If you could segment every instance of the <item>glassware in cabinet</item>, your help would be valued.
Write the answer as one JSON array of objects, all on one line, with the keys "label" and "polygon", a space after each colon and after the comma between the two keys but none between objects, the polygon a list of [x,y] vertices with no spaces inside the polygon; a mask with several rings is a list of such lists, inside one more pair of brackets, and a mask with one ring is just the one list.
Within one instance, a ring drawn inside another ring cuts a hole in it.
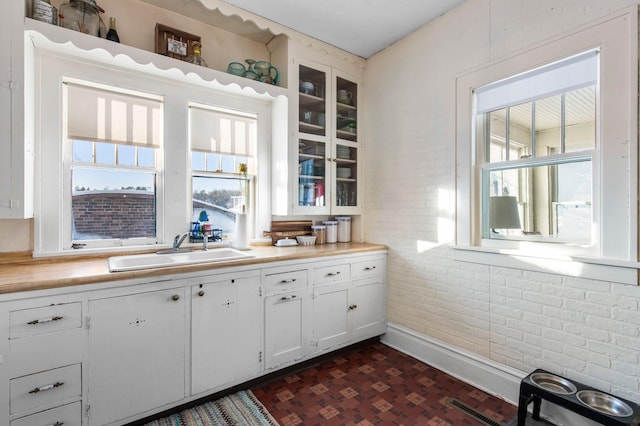
[{"label": "glassware in cabinet", "polygon": [[358,148],[340,144],[336,144],[335,171],[335,186],[336,190],[335,197],[335,205],[338,207],[355,207],[359,205],[358,200]]},{"label": "glassware in cabinet", "polygon": [[322,207],[326,206],[326,178],[327,174],[326,165],[326,142],[300,139],[298,149],[298,206],[308,206]]},{"label": "glassware in cabinet", "polygon": [[327,77],[326,73],[300,64],[299,69],[299,132],[322,136],[326,136],[326,85]]},{"label": "glassware in cabinet", "polygon": [[357,142],[358,136],[357,128],[358,114],[358,87],[357,83],[348,80],[337,75],[335,84],[336,90],[335,96],[336,114],[336,138],[354,142]]}]

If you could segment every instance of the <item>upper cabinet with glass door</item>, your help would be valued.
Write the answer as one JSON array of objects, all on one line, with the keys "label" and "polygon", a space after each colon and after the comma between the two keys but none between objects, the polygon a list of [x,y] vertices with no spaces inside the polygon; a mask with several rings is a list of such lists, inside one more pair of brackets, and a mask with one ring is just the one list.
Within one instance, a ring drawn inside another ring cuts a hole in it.
[{"label": "upper cabinet with glass door", "polygon": [[359,97],[358,84],[354,79],[333,68],[313,63],[299,63],[298,119],[297,194],[296,210],[304,214],[358,214],[360,189],[358,183],[359,172],[358,167],[358,103]]}]

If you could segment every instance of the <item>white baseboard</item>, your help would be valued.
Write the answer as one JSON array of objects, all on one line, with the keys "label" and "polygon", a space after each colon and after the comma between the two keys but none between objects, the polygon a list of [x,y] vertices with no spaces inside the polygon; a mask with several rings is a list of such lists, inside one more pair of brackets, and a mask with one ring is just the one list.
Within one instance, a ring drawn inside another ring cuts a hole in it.
[{"label": "white baseboard", "polygon": [[387,327],[387,332],[381,338],[382,343],[394,348],[467,383],[516,405],[518,404],[520,380],[528,374],[490,360],[411,330],[390,322]]},{"label": "white baseboard", "polygon": [[[400,351],[490,394],[505,400],[517,406],[518,404],[520,382],[528,373],[509,367],[425,335],[393,323],[387,323],[387,331],[381,338],[382,343]],[[567,425],[598,426],[596,423],[568,410],[543,400],[541,416],[555,425]]]}]

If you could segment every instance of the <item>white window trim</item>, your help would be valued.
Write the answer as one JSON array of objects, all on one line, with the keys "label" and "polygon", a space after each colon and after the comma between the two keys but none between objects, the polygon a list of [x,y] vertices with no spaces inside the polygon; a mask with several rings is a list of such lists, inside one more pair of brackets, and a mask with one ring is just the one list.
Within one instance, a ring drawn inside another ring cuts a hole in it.
[{"label": "white window trim", "polygon": [[[63,224],[69,213],[65,212],[63,163],[64,147],[62,88],[62,77],[98,82],[110,86],[153,94],[164,97],[164,149],[158,154],[157,213],[157,247],[170,245],[175,235],[188,232],[191,219],[191,184],[190,153],[188,143],[188,102],[194,102],[256,114],[259,119],[257,181],[254,198],[256,215],[251,226],[255,233],[262,229],[267,229],[271,219],[270,175],[272,126],[272,110],[277,102],[273,99],[248,97],[188,83],[175,77],[172,71],[145,73],[145,65],[138,71],[80,60],[42,49],[35,49],[35,137],[36,159],[34,238],[34,256],[71,255],[116,251],[148,249],[155,246],[133,246],[125,247],[117,242],[111,247],[91,249],[71,250],[65,244]],[[166,78],[157,74],[166,74]]]},{"label": "white window trim", "polygon": [[[557,262],[578,263],[584,267],[573,269],[576,276],[592,276],[598,279],[606,279],[607,274],[591,274],[592,268],[583,265],[598,265],[606,270],[610,267],[629,271],[613,277],[621,282],[638,284],[637,219],[638,185],[637,178],[638,164],[637,131],[638,19],[636,7],[632,7],[566,34],[509,57],[470,71],[458,77],[456,83],[457,122],[456,149],[456,238],[454,247],[460,249],[456,255],[467,260],[481,258],[463,254],[485,252],[482,261],[497,265],[523,268],[522,257],[536,257],[536,267],[551,272],[567,273],[568,268],[557,268]],[[501,247],[484,247],[481,237],[481,192],[476,148],[473,144],[474,125],[473,116],[473,89],[594,48],[599,48],[601,53],[598,141],[601,145],[593,159],[594,169],[594,200],[600,200],[599,215],[602,225],[596,238],[598,250],[592,257],[587,258],[551,250],[555,246],[529,242],[505,242]]]}]

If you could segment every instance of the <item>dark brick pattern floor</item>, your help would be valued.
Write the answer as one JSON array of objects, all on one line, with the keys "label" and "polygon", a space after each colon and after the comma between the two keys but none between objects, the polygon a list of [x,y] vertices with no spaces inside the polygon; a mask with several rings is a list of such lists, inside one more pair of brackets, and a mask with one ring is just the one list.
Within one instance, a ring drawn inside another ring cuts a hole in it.
[{"label": "dark brick pattern floor", "polygon": [[314,366],[252,389],[255,395],[282,426],[345,425],[369,426],[374,425],[422,425],[429,426],[486,425],[448,403],[452,397],[476,410],[499,425],[505,424],[517,414],[517,407],[477,389],[413,358],[378,342],[374,342]]}]

